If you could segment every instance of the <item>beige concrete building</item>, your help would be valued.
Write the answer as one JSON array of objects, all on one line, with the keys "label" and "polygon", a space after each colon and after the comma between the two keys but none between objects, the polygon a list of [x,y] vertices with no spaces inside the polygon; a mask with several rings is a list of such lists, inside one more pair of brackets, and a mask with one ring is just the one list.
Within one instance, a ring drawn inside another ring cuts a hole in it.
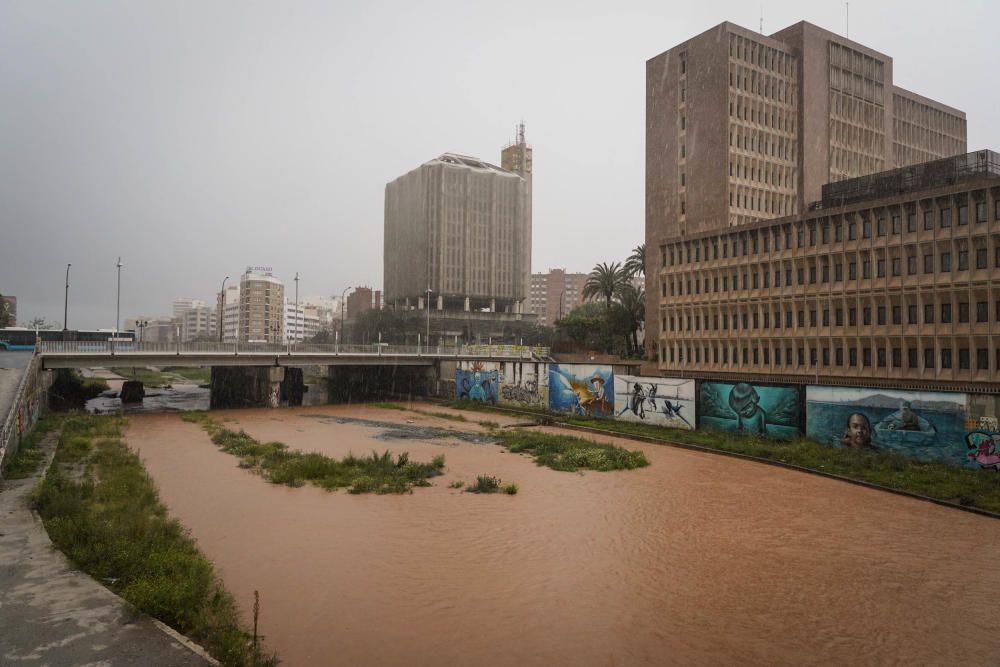
[{"label": "beige concrete building", "polygon": [[187,342],[199,339],[217,339],[217,316],[215,310],[208,307],[202,302],[198,302],[199,304],[181,311],[179,315],[175,315],[175,320],[180,326],[181,340]]},{"label": "beige concrete building", "polygon": [[248,267],[247,271],[241,276],[239,290],[238,332],[239,342],[254,342],[281,343],[283,339],[284,315],[284,284],[272,275],[270,269],[257,269]]},{"label": "beige concrete building", "polygon": [[397,308],[423,308],[429,289],[433,307],[439,310],[488,310],[519,313],[530,288],[531,232],[531,149],[524,142],[522,126],[518,142],[504,149],[502,157],[507,168],[496,166],[472,157],[446,153],[387,184],[385,196],[384,286],[386,306]]},{"label": "beige concrete building", "polygon": [[940,388],[1000,386],[1000,155],[990,150],[825,185],[822,198],[807,213],[751,223],[732,229],[703,232],[665,242],[654,256],[659,337],[655,349],[659,370],[665,374],[694,373],[700,377],[751,378],[758,380],[821,381],[826,384],[867,382]]},{"label": "beige concrete building", "polygon": [[531,275],[531,286],[530,299],[531,311],[537,315],[539,324],[551,326],[559,319],[583,303],[583,288],[588,276],[583,273],[568,273],[563,269],[550,269],[549,273],[536,273]]}]

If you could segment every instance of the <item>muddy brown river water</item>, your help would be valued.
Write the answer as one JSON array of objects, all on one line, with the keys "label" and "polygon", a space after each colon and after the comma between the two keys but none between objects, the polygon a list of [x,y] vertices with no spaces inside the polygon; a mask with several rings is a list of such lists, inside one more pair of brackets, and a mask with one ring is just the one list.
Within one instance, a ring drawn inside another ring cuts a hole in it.
[{"label": "muddy brown river water", "polygon": [[[644,450],[652,465],[642,470],[578,474],[552,471],[498,446],[447,439],[378,439],[385,430],[338,417],[478,430],[478,426],[372,407],[327,406],[296,409],[212,412],[259,439],[284,441],[289,447],[339,456],[376,450],[408,451],[416,461],[444,453],[447,473],[409,496],[374,496],[273,485],[238,467],[236,458],[219,451],[200,428],[171,413],[130,415],[127,442],[141,455],[171,513],[188,528],[247,614],[256,588],[261,596],[260,630],[287,665],[600,665],[841,664],[1000,665],[1000,598],[995,589],[1000,547],[1000,521],[793,471],[706,454],[628,441],[626,447]],[[519,495],[478,496],[447,488],[452,480],[472,481],[481,473],[519,484]]]}]

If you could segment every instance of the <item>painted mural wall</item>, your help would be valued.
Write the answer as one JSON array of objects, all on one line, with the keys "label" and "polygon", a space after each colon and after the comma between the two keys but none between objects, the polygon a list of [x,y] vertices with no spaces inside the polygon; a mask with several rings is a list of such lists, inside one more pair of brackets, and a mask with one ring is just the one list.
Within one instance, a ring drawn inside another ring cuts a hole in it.
[{"label": "painted mural wall", "polygon": [[968,467],[992,467],[1000,470],[1000,438],[995,417],[984,413],[990,409],[980,401],[974,401],[981,409],[970,409],[970,397],[964,393],[930,392],[838,387],[808,386],[807,391],[807,433],[809,437],[827,445],[882,451],[893,451],[925,461],[937,460]]},{"label": "painted mural wall", "polygon": [[462,364],[456,368],[455,389],[456,398],[478,401],[494,405],[498,403],[500,380],[500,372],[495,362],[472,361]]},{"label": "painted mural wall", "polygon": [[511,362],[500,362],[500,387],[499,400],[501,404],[517,407],[549,408],[549,387],[548,364],[543,362],[513,361]]},{"label": "painted mural wall", "polygon": [[549,388],[549,409],[555,412],[562,412],[582,416],[605,417],[613,417],[615,413],[614,374],[610,366],[578,364],[561,364],[551,363],[548,368]]},{"label": "painted mural wall", "polygon": [[695,402],[696,382],[692,379],[680,379],[657,377],[645,377],[620,374],[615,374],[614,379],[614,399],[616,408],[615,419],[637,422],[672,428],[695,429]]},{"label": "painted mural wall", "polygon": [[800,391],[794,386],[755,385],[741,382],[735,384],[704,381],[700,385],[698,411],[698,426],[714,429],[760,435],[781,439],[793,439],[800,436]]}]

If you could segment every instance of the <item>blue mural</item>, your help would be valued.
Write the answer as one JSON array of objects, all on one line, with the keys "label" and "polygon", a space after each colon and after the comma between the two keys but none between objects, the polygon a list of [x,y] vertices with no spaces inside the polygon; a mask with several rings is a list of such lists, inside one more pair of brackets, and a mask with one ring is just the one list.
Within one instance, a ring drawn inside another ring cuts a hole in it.
[{"label": "blue mural", "polygon": [[830,446],[883,451],[892,451],[923,460],[941,460],[969,467],[980,467],[978,460],[989,461],[989,433],[966,438],[966,395],[957,393],[906,391],[844,387],[809,386],[807,390],[807,436]]},{"label": "blue mural", "polygon": [[743,383],[731,384],[705,381],[701,385],[698,408],[699,412],[698,425],[702,427],[759,435],[782,439],[793,439],[800,436],[799,419],[799,390],[792,386],[766,386]]},{"label": "blue mural", "polygon": [[549,409],[555,412],[563,412],[581,416],[614,417],[614,375],[611,368],[602,366],[574,364],[570,365],[550,364],[548,376],[549,382]]},{"label": "blue mural", "polygon": [[499,370],[486,370],[482,362],[473,362],[468,369],[456,369],[456,398],[471,400],[497,405],[498,400],[499,383]]}]

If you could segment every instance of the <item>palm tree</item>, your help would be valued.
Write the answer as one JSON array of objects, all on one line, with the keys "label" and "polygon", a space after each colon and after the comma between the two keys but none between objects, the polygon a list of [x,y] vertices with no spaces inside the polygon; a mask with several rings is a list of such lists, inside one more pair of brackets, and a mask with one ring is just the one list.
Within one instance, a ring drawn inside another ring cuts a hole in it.
[{"label": "palm tree", "polygon": [[631,284],[627,284],[620,292],[617,307],[620,311],[621,319],[626,340],[635,355],[640,354],[637,332],[644,325],[645,317],[645,294],[643,288],[637,288]]},{"label": "palm tree", "polygon": [[619,294],[627,282],[627,276],[620,262],[614,262],[609,266],[606,262],[596,265],[588,277],[583,289],[583,297],[588,299],[603,295],[606,305],[610,309],[612,298]]},{"label": "palm tree", "polygon": [[645,242],[634,248],[631,255],[629,256],[624,265],[624,269],[630,279],[638,275],[644,275],[645,271]]}]

